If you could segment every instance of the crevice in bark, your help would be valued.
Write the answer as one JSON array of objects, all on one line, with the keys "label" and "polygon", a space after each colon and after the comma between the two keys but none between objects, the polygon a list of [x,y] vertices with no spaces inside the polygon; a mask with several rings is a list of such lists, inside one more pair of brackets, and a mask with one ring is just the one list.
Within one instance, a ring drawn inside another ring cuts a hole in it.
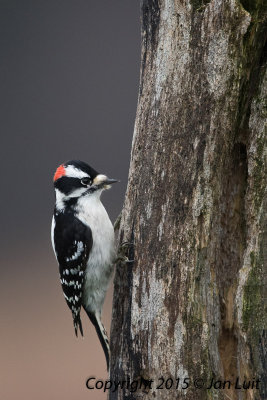
[{"label": "crevice in bark", "polygon": [[267,39],[263,48],[262,53],[260,58],[259,63],[260,68],[262,68],[262,74],[261,72],[262,77],[264,75],[264,71],[262,67],[264,67],[266,65],[267,61]]},{"label": "crevice in bark", "polygon": [[251,102],[258,90],[264,75],[264,70],[263,66],[266,65],[267,49],[267,23],[261,23],[261,20],[266,12],[266,7],[261,1],[243,0],[242,3],[243,7],[251,13],[252,19],[246,33],[243,38],[242,71],[242,75],[240,81],[239,102],[237,122],[237,131],[239,135],[248,135],[248,123],[251,112]]},{"label": "crevice in bark", "polygon": [[[221,333],[219,341],[219,347],[220,355],[224,373],[224,379],[234,382],[238,374],[237,362],[238,360],[237,354],[238,345],[238,341],[236,337],[233,329],[228,329],[223,326]],[[230,387],[229,392],[229,397],[233,400],[237,400],[237,391]]]},{"label": "crevice in bark", "polygon": [[143,74],[144,76],[144,71],[147,63],[148,55],[150,51],[154,52],[158,43],[158,34],[160,19],[160,8],[158,0],[141,0],[141,12],[142,20],[141,18],[142,25],[141,30],[142,36],[142,40],[143,46],[142,44],[143,51],[141,65],[140,83],[139,90],[139,97],[142,93],[144,79]]},{"label": "crevice in bark", "polygon": [[204,11],[206,5],[210,3],[212,1],[210,0],[191,0],[192,7],[194,11],[196,11],[200,12]]},{"label": "crevice in bark", "polygon": [[147,42],[151,44],[152,46],[157,43],[157,35],[160,17],[160,12],[159,1],[157,0],[143,0],[142,3],[141,8],[143,19],[142,18],[143,26],[143,31],[147,32]]},{"label": "crevice in bark", "polygon": [[259,10],[260,8],[264,8],[264,4],[265,0],[240,0],[240,2],[244,9],[248,12],[252,14],[253,14]]},{"label": "crevice in bark", "polygon": [[[246,239],[245,204],[245,196],[247,184],[247,152],[245,144],[241,143],[235,143],[229,159],[229,169],[225,171],[226,175],[223,181],[222,187],[223,187],[221,202],[222,205],[220,241],[220,245],[218,257],[217,282],[219,287],[220,297],[221,327],[218,343],[220,357],[222,364],[224,379],[234,381],[238,375],[238,325],[236,318],[234,306],[237,286],[238,272],[242,265],[242,260]],[[233,399],[237,399],[237,393],[232,387],[228,395]]]},{"label": "crevice in bark", "polygon": [[247,157],[245,144],[241,143],[236,143],[233,148],[226,166],[222,172],[222,182],[221,211],[220,232],[219,265],[217,280],[222,291],[231,286],[241,266],[241,259],[246,237],[245,214],[245,196],[247,181]]}]

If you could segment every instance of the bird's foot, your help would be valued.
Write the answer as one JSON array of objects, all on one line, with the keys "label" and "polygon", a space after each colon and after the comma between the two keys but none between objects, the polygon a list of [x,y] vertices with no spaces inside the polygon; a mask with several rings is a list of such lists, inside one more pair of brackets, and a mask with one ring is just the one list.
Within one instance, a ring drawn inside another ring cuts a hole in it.
[{"label": "bird's foot", "polygon": [[120,244],[115,262],[116,263],[120,262],[120,263],[124,265],[126,264],[133,263],[134,261],[134,259],[129,259],[127,255],[126,254],[129,250],[129,248],[134,246],[135,245],[131,242],[125,241]]},{"label": "bird's foot", "polygon": [[134,262],[134,260],[128,260],[130,259],[126,256],[121,256],[121,255],[117,257],[115,261],[115,264],[119,262],[122,264],[128,264]]}]

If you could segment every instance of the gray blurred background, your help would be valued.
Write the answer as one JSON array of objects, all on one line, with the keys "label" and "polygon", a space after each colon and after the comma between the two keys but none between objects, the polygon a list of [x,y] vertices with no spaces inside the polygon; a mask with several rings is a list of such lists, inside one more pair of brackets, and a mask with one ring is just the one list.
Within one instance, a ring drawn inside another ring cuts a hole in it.
[{"label": "gray blurred background", "polygon": [[[64,398],[64,400],[103,399],[107,397],[100,391],[89,391],[85,386],[86,378],[90,376],[106,378],[105,360],[94,329],[83,313],[85,336],[84,340],[75,338],[72,320],[61,291],[57,267],[50,243],[50,226],[54,203],[52,177],[59,164],[70,159],[80,159],[87,162],[100,172],[122,181],[103,196],[103,201],[113,221],[120,212],[126,187],[132,137],[137,101],[140,54],[139,0],[107,0],[103,1],[75,0],[0,0],[0,103],[1,155],[0,159],[1,177],[1,281],[0,285],[1,323],[1,346],[0,399],[7,400],[37,398],[41,400]],[[109,331],[112,293],[110,289],[104,309],[104,320]]]}]

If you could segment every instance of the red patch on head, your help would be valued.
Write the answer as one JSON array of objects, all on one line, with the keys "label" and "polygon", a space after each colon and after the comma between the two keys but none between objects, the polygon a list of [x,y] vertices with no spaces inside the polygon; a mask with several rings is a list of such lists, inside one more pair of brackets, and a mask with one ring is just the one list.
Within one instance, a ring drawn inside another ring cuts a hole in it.
[{"label": "red patch on head", "polygon": [[54,181],[55,181],[63,176],[67,175],[66,174],[66,171],[64,166],[62,163],[57,169],[54,176]]}]

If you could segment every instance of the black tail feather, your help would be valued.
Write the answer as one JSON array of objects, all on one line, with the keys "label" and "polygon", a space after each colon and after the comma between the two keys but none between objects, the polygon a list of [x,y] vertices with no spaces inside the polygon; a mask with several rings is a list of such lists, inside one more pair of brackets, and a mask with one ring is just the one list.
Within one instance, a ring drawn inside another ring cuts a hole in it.
[{"label": "black tail feather", "polygon": [[78,337],[78,328],[79,328],[82,338],[83,336],[83,330],[81,321],[80,314],[76,315],[73,314],[73,321],[75,332],[76,337]]},{"label": "black tail feather", "polygon": [[105,328],[100,319],[101,318],[97,318],[95,314],[92,313],[85,310],[90,320],[94,326],[95,328],[102,347],[105,355],[107,366],[107,370],[109,370],[109,361],[110,357],[109,350],[109,344],[107,334]]}]

